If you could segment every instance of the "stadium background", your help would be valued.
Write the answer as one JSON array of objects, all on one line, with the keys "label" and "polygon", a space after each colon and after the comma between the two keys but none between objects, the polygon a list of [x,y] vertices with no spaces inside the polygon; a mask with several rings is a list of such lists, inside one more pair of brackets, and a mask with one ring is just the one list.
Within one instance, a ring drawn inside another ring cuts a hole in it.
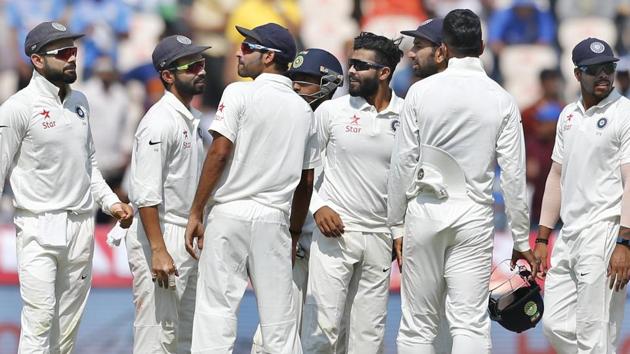
[{"label": "stadium background", "polygon": [[[125,177],[133,144],[133,132],[143,114],[162,94],[162,87],[150,62],[150,54],[160,37],[176,33],[188,35],[196,42],[214,46],[207,53],[207,86],[205,94],[193,102],[204,114],[203,126],[207,126],[212,119],[225,84],[238,80],[234,55],[241,38],[234,29],[235,24],[250,28],[266,22],[276,22],[288,27],[297,38],[300,48],[317,47],[329,50],[345,63],[353,38],[362,30],[397,38],[401,30],[413,29],[427,18],[444,15],[453,8],[470,8],[482,17],[486,49],[482,58],[487,72],[513,94],[522,110],[528,156],[527,173],[532,208],[532,230],[536,227],[542,187],[549,168],[555,121],[562,105],[577,98],[578,88],[570,59],[571,48],[580,40],[589,36],[601,38],[612,44],[620,58],[616,88],[628,97],[630,60],[625,57],[630,47],[630,0],[0,0],[0,99],[0,103],[28,83],[32,71],[22,50],[25,33],[39,22],[58,19],[72,30],[88,34],[80,43],[78,61],[80,78],[74,87],[85,92],[90,102],[92,128],[97,150],[97,158],[104,176],[122,199],[126,198]],[[129,274],[124,247],[111,249],[104,240],[112,222],[105,215],[98,215],[93,287],[83,319],[76,349],[77,354],[131,352],[133,311]],[[15,233],[11,222],[13,213],[10,188],[6,184],[4,195],[0,197],[0,354],[16,352],[21,308],[15,262]],[[492,324],[493,353],[553,354],[539,327],[518,336]],[[236,353],[248,353],[257,318],[253,294],[248,291],[241,307]],[[507,230],[500,189],[496,186],[496,215],[495,260],[497,264],[510,256],[511,239]],[[400,316],[399,273],[393,272],[386,339],[386,353],[395,353],[395,338]],[[408,58],[403,58],[391,83],[395,91],[402,97],[414,80]],[[627,314],[623,327],[619,353],[630,353],[630,318]],[[493,279],[494,285],[502,282],[509,274],[501,269]],[[411,41],[406,37],[401,48],[409,49]],[[336,95],[346,93],[345,86]]]}]

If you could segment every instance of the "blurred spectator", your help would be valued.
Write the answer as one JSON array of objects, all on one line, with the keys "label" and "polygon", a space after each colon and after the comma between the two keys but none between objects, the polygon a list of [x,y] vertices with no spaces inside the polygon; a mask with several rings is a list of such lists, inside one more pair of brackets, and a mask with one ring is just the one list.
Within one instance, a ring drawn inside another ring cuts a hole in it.
[{"label": "blurred spectator", "polygon": [[119,41],[127,36],[130,27],[131,9],[123,0],[75,0],[72,10],[72,14],[70,20],[70,27],[73,31],[87,34],[82,41],[85,50],[81,61],[84,66],[83,75],[85,79],[89,78],[92,73],[93,67],[98,57],[106,55],[112,58],[115,64],[117,59]]},{"label": "blurred spectator", "polygon": [[67,12],[66,11],[66,0],[6,0],[5,10],[8,24],[11,34],[11,45],[9,53],[15,57],[15,64],[17,69],[18,77],[17,89],[24,88],[30,81],[32,74],[32,67],[29,59],[25,54],[23,50],[26,34],[39,23],[54,20],[62,23],[66,23]]},{"label": "blurred spectator", "polygon": [[188,27],[191,29],[193,42],[212,46],[212,48],[204,54],[206,61],[206,71],[210,74],[206,76],[206,87],[202,95],[202,110],[206,111],[210,108],[216,108],[218,104],[223,91],[224,86],[223,76],[219,74],[224,72],[225,56],[235,54],[229,51],[232,49],[230,42],[225,38],[227,16],[239,4],[240,0],[195,0],[184,11],[188,13],[184,17],[188,23]]},{"label": "blurred spectator", "polygon": [[540,211],[546,180],[552,164],[551,156],[553,151],[557,121],[563,107],[555,102],[544,104],[537,112],[535,129],[533,137],[526,141],[526,149],[527,163],[526,172],[528,184],[533,187],[533,196],[531,206],[530,221],[532,225],[537,225],[540,217]]},{"label": "blurred spectator", "polygon": [[225,35],[232,46],[227,50],[224,73],[224,81],[225,85],[241,79],[237,73],[237,60],[235,56],[237,50],[244,38],[235,29],[236,25],[249,29],[266,23],[273,22],[287,28],[295,38],[299,48],[299,39],[301,20],[301,13],[298,5],[295,0],[244,0],[230,15],[227,22]]},{"label": "blurred spectator", "polygon": [[556,15],[559,21],[571,18],[592,16],[612,19],[615,15],[620,4],[626,0],[608,0],[604,1],[600,0],[557,0],[555,9]]},{"label": "blurred spectator", "polygon": [[621,60],[617,63],[616,78],[616,88],[624,97],[630,98],[630,56],[625,56],[619,59]]},{"label": "blurred spectator", "polygon": [[[421,1],[397,0],[363,0],[361,3],[361,10],[362,14],[361,23],[361,27],[363,31],[371,32],[391,38],[396,38],[401,37],[400,31],[409,28],[415,28],[422,22],[428,18]],[[406,38],[411,43],[411,38]]]},{"label": "blurred spectator", "polygon": [[541,97],[532,105],[523,110],[521,114],[525,139],[527,141],[536,134],[537,116],[539,110],[543,107],[551,103],[563,107],[565,104],[562,93],[564,92],[564,80],[560,71],[553,69],[545,69],[540,72],[539,77],[540,85],[542,93]]},{"label": "blurred spectator", "polygon": [[489,7],[489,3],[493,3],[493,0],[422,0],[425,9],[429,12],[430,17],[445,17],[447,13],[454,9],[463,8],[469,9],[482,18],[485,18],[484,9],[485,7]]},{"label": "blurred spectator", "polygon": [[491,17],[489,23],[489,32],[488,43],[495,54],[499,55],[504,46],[518,44],[541,44],[552,45],[555,38],[555,23],[549,11],[543,10],[538,7],[534,0],[514,0],[511,6],[505,9],[496,11]]},{"label": "blurred spectator", "polygon": [[[94,76],[84,82],[80,89],[85,93],[90,106],[90,126],[96,151],[96,158],[103,177],[112,189],[124,202],[127,198],[120,190],[120,185],[126,168],[130,160],[133,142],[133,135],[139,118],[131,113],[127,90],[120,82],[112,58],[105,56],[101,56],[95,60],[93,67]],[[107,216],[98,214],[97,223],[111,219]]]}]

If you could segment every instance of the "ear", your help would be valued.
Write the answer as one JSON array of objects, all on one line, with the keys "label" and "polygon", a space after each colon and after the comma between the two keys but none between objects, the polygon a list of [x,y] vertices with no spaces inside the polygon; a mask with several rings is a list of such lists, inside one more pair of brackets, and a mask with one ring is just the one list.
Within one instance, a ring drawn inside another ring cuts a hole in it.
[{"label": "ear", "polygon": [[447,58],[445,54],[445,50],[443,46],[444,45],[441,45],[437,47],[434,53],[434,61],[439,65],[445,62],[446,62]]},{"label": "ear", "polygon": [[582,73],[577,67],[575,68],[574,69],[574,75],[577,81],[580,82],[581,82],[581,79]]},{"label": "ear", "polygon": [[263,53],[262,56],[263,63],[266,65],[270,65],[273,61],[275,58],[275,52],[271,51],[270,51]]},{"label": "ear", "polygon": [[164,70],[160,72],[160,75],[163,80],[170,85],[171,83],[172,85],[175,80],[175,75],[169,70]]},{"label": "ear", "polygon": [[389,67],[385,67],[381,69],[381,73],[379,74],[378,79],[381,81],[385,81],[389,79],[387,78],[391,78],[392,72],[392,71]]},{"label": "ear", "polygon": [[44,66],[44,57],[38,54],[31,54],[30,58],[32,63],[34,67],[41,70]]}]

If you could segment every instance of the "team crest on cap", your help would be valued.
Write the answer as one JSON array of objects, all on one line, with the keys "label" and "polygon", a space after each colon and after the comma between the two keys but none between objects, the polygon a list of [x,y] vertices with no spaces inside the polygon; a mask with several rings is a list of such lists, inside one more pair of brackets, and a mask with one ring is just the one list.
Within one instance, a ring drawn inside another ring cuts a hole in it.
[{"label": "team crest on cap", "polygon": [[400,124],[399,120],[392,120],[391,124],[391,128],[393,132],[397,132],[396,131],[398,128]]},{"label": "team crest on cap", "polygon": [[84,119],[86,114],[84,108],[80,106],[77,106],[75,110],[75,111],[79,117],[79,118]]},{"label": "team crest on cap", "polygon": [[537,305],[534,301],[530,301],[526,303],[524,307],[524,313],[530,317],[536,315],[538,311]]},{"label": "team crest on cap", "polygon": [[65,26],[59,23],[55,22],[53,22],[52,25],[52,27],[59,31],[65,31],[67,30]]},{"label": "team crest on cap", "polygon": [[599,54],[603,52],[604,52],[605,48],[603,44],[601,42],[597,42],[597,41],[590,44],[590,48],[593,53]]},{"label": "team crest on cap", "polygon": [[605,127],[607,124],[607,120],[606,118],[602,118],[597,121],[597,127],[601,129]]},{"label": "team crest on cap", "polygon": [[292,64],[292,68],[298,68],[303,64],[304,60],[303,56],[301,55],[300,55],[296,57]]},{"label": "team crest on cap", "polygon": [[187,45],[189,45],[193,42],[187,37],[182,35],[178,35],[177,37],[176,35],[176,40],[182,44]]}]

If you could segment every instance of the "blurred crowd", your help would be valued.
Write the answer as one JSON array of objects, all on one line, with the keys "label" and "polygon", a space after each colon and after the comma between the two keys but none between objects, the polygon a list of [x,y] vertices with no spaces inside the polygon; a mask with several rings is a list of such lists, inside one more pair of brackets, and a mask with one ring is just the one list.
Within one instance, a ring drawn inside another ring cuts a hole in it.
[{"label": "blurred crowd", "polygon": [[[206,53],[207,84],[205,92],[193,104],[205,114],[204,124],[209,126],[225,85],[240,79],[237,74],[235,53],[242,40],[234,25],[250,28],[269,22],[275,22],[287,27],[296,38],[300,48],[319,47],[332,52],[344,63],[353,38],[361,31],[368,31],[394,38],[400,37],[400,31],[414,29],[427,18],[442,17],[454,8],[469,8],[482,17],[486,50],[482,58],[487,72],[513,94],[521,108],[527,149],[527,172],[532,206],[540,207],[546,177],[550,167],[557,117],[566,103],[576,99],[579,88],[573,74],[570,52],[576,43],[590,35],[615,44],[615,49],[622,59],[618,64],[616,88],[626,96],[630,94],[630,61],[627,56],[630,42],[630,0],[0,0],[0,44],[5,50],[0,59],[0,103],[28,83],[32,72],[30,62],[22,50],[26,33],[38,23],[53,20],[63,23],[72,31],[87,34],[79,43],[78,68],[79,80],[73,87],[85,93],[90,103],[92,132],[96,146],[98,163],[103,175],[122,200],[126,200],[125,175],[130,159],[135,128],[146,110],[162,96],[163,88],[151,63],[151,52],[161,37],[173,34],[187,34],[194,42],[213,46]],[[391,86],[402,98],[415,79],[408,59],[404,58],[396,71]],[[9,186],[0,200],[0,222],[10,222],[13,214]],[[501,227],[501,197],[497,190],[497,224]],[[532,211],[532,224],[537,224],[540,211],[536,207]],[[411,47],[411,38],[405,38],[401,45],[405,51]],[[103,215],[98,221],[109,222]],[[342,88],[336,95],[346,94]]]}]

